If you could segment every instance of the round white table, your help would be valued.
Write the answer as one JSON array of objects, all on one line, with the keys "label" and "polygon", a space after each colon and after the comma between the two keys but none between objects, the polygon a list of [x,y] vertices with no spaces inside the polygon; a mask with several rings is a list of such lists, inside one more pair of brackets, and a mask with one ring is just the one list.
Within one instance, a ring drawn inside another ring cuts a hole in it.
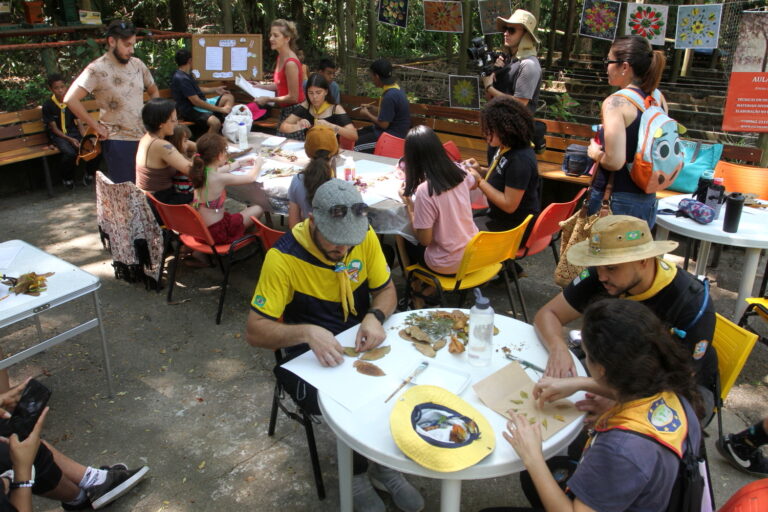
[{"label": "round white table", "polygon": [[[745,310],[747,305],[745,299],[751,297],[760,256],[762,250],[768,248],[768,211],[763,208],[745,207],[742,213],[737,233],[729,233],[722,230],[725,213],[725,206],[723,206],[718,219],[709,224],[701,224],[686,217],[677,217],[673,215],[657,215],[656,240],[667,240],[669,231],[701,241],[696,263],[695,275],[705,275],[711,243],[715,243],[745,248],[745,255],[738,292],[737,303],[733,317],[734,321],[738,321]],[[676,209],[681,199],[688,196],[672,196],[659,200],[658,209]]]},{"label": "round white table", "polygon": [[[392,438],[389,425],[390,412],[397,399],[408,387],[403,388],[388,402],[376,400],[352,412],[320,390],[319,397],[324,419],[336,435],[339,470],[340,511],[352,512],[352,449],[373,461],[402,472],[441,480],[440,510],[444,512],[460,510],[462,480],[483,479],[507,475],[522,471],[524,466],[512,447],[501,435],[506,428],[507,419],[482,404],[471,385],[512,362],[505,358],[500,348],[504,346],[512,348],[512,354],[544,368],[548,355],[535,333],[533,326],[508,317],[497,314],[494,322],[501,332],[494,338],[494,350],[491,365],[484,367],[474,367],[469,364],[465,353],[459,355],[449,354],[447,347],[439,351],[435,359],[426,360],[470,374],[471,382],[460,396],[478,410],[490,423],[496,435],[496,447],[493,453],[475,465],[457,472],[445,473],[428,470],[405,456],[399,449]],[[404,376],[424,357],[398,336],[399,326],[410,312],[394,314],[385,323],[388,341],[394,347],[386,358],[401,358]],[[582,429],[583,414],[543,443],[544,454],[547,459],[564,451]],[[355,327],[336,336],[343,345],[354,344]],[[534,382],[541,378],[539,373],[530,369],[526,371]],[[574,402],[584,396],[582,392],[570,397]],[[575,360],[580,375],[585,375],[583,367]]]}]

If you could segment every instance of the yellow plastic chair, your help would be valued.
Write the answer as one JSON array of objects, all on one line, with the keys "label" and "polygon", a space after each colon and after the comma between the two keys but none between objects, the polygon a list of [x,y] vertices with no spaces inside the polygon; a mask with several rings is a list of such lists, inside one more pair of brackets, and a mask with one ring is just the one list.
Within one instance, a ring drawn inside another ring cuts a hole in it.
[{"label": "yellow plastic chair", "polygon": [[506,263],[513,261],[518,251],[524,233],[533,216],[529,215],[522,223],[511,230],[500,232],[478,232],[470,241],[466,247],[457,273],[453,276],[448,276],[437,274],[418,264],[407,266],[406,300],[410,300],[412,294],[411,285],[415,278],[437,289],[437,300],[442,306],[444,293],[459,293],[458,307],[462,306],[467,290],[483,285],[501,273],[505,281],[508,296],[513,313],[516,314],[509,278],[508,268],[511,268],[519,300],[521,304],[525,321],[528,322],[527,312],[514,266]]},{"label": "yellow plastic chair", "polygon": [[739,321],[738,325],[743,328],[753,332],[758,335],[761,342],[768,344],[768,338],[759,335],[749,324],[749,318],[754,317],[761,318],[764,322],[768,323],[768,297],[753,297],[745,299],[748,304],[747,308]]},{"label": "yellow plastic chair", "polygon": [[715,395],[719,440],[723,440],[721,410],[724,402],[730,390],[741,371],[757,340],[758,336],[737,325],[719,314],[716,314],[716,322],[713,342],[713,346],[717,352],[718,362],[719,379]]}]

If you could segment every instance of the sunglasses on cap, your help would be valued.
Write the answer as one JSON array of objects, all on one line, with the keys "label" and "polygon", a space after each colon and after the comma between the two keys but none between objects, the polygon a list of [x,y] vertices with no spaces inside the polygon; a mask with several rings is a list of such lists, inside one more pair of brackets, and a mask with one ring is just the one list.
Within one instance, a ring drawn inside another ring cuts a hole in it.
[{"label": "sunglasses on cap", "polygon": [[333,218],[342,218],[346,216],[349,210],[356,216],[368,216],[368,205],[364,203],[356,203],[349,206],[345,205],[336,205],[332,206],[328,209],[329,215]]}]

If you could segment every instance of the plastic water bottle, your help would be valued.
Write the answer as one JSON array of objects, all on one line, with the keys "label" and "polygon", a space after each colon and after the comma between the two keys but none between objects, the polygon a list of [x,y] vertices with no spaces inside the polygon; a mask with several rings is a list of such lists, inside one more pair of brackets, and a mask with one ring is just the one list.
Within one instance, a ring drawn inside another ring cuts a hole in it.
[{"label": "plastic water bottle", "polygon": [[717,178],[714,178],[713,182],[708,188],[705,204],[713,208],[715,212],[714,218],[718,220],[722,206],[725,201],[725,191],[724,180],[721,176]]},{"label": "plastic water bottle", "polygon": [[345,159],[344,168],[344,179],[347,181],[354,181],[356,176],[355,162],[352,156],[348,155]]},{"label": "plastic water bottle", "polygon": [[490,304],[490,300],[482,295],[479,289],[474,288],[475,300],[475,304],[470,310],[469,326],[468,357],[470,364],[474,366],[486,366],[490,364],[492,356],[493,341],[494,312]]},{"label": "plastic water bottle", "polygon": [[244,122],[240,122],[238,128],[238,144],[241,151],[248,148],[248,131],[246,126]]}]

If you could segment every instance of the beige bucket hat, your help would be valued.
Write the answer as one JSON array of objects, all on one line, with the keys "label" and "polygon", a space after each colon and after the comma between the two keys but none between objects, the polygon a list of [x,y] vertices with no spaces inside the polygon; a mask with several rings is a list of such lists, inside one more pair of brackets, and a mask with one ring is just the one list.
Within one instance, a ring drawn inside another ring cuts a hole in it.
[{"label": "beige bucket hat", "polygon": [[496,22],[497,28],[502,32],[505,26],[514,24],[523,26],[538,45],[540,42],[535,33],[536,31],[537,21],[535,16],[526,10],[516,9],[510,18],[506,19],[502,17],[497,17]]},{"label": "beige bucket hat", "polygon": [[624,215],[610,215],[599,219],[593,224],[588,239],[572,246],[567,253],[568,262],[574,265],[583,266],[597,266],[610,265],[631,262],[662,255],[674,250],[679,244],[674,241],[654,241],[646,221],[635,217]]}]

